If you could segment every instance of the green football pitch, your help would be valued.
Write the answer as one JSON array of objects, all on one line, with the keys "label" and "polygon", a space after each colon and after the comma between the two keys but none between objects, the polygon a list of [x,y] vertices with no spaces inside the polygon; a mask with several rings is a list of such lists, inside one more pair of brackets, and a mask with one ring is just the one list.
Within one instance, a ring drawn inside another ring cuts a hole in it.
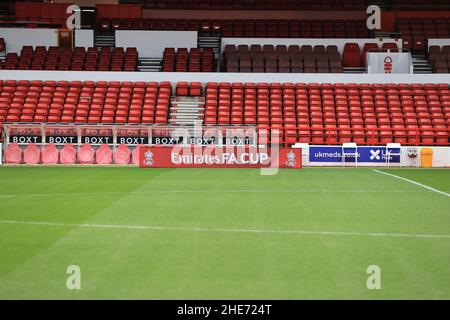
[{"label": "green football pitch", "polygon": [[[85,299],[322,299],[397,299],[401,298],[450,299],[450,170],[394,169],[379,169],[387,175],[370,168],[325,168],[294,170],[282,170],[275,176],[261,176],[257,169],[153,169],[98,167],[1,167],[0,175],[0,299]],[[65,284],[69,276],[67,270],[72,264],[80,267],[81,290],[69,290]],[[368,266],[378,265],[381,289],[367,289]]]}]

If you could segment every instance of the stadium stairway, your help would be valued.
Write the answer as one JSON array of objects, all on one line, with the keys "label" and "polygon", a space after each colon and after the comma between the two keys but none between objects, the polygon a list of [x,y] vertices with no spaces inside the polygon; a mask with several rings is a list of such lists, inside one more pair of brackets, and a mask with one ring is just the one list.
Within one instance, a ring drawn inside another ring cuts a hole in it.
[{"label": "stadium stairway", "polygon": [[137,70],[143,72],[160,72],[162,68],[162,58],[140,57],[138,60]]},{"label": "stadium stairway", "polygon": [[218,34],[212,35],[200,35],[199,33],[198,42],[198,48],[203,51],[204,49],[208,48],[212,48],[212,49],[214,53],[214,57],[216,69],[215,71],[218,72],[220,71],[221,46],[221,38]]},{"label": "stadium stairway", "polygon": [[114,33],[110,34],[98,34],[98,32],[95,36],[94,41],[94,46],[97,47],[115,47],[115,37]]},{"label": "stadium stairway", "polygon": [[433,69],[431,64],[427,58],[425,54],[412,54],[413,65],[414,71],[412,71],[416,74],[429,74],[433,73]]},{"label": "stadium stairway", "polygon": [[212,48],[216,56],[220,55],[221,47],[221,40],[220,36],[211,36],[199,35],[198,40],[198,48],[202,49],[207,48]]},{"label": "stadium stairway", "polygon": [[365,67],[343,67],[343,73],[358,74],[365,73]]},{"label": "stadium stairway", "polygon": [[169,114],[169,123],[173,125],[179,125],[192,126],[199,123],[202,124],[204,116],[204,109],[205,99],[202,97],[178,96],[174,96],[171,101],[171,106]]}]

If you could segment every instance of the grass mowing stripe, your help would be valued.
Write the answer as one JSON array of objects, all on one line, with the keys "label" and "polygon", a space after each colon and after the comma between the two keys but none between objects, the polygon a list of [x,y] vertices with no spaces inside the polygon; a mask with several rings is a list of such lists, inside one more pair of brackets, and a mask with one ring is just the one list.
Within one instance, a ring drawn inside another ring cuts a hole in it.
[{"label": "grass mowing stripe", "polygon": [[398,233],[350,232],[328,231],[300,230],[269,230],[253,229],[231,228],[218,228],[196,227],[171,227],[159,226],[137,225],[125,225],[103,224],[77,224],[37,221],[0,220],[0,224],[31,225],[45,226],[66,227],[89,228],[118,229],[146,230],[163,231],[206,232],[233,233],[244,233],[267,234],[280,234],[303,235],[320,235],[343,236],[385,237],[406,238],[425,238],[446,239],[450,239],[450,235],[440,234],[418,234]]},{"label": "grass mowing stripe", "polygon": [[450,196],[450,194],[445,192],[431,187],[426,185],[409,179],[399,176],[385,172],[375,169],[373,169],[373,171],[378,173],[386,175],[405,181],[421,187],[434,192],[437,193],[444,195],[448,197]]},{"label": "grass mowing stripe", "polygon": [[46,193],[24,194],[10,194],[0,195],[0,198],[29,197],[45,197],[68,196],[90,196],[113,195],[127,194],[132,195],[162,194],[205,193],[322,193],[320,192],[327,193],[419,193],[424,191],[402,190],[355,190],[311,189],[260,189],[250,190],[252,189],[245,190],[238,189],[234,190],[165,190],[143,191],[121,192],[102,192],[70,193]]}]

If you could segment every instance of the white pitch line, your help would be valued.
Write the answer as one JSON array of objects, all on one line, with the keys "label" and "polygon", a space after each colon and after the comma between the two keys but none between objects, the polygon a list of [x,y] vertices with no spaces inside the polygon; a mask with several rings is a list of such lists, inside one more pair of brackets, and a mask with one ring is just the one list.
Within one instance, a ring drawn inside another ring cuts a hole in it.
[{"label": "white pitch line", "polygon": [[393,177],[410,183],[421,187],[431,191],[437,193],[450,197],[450,194],[440,190],[433,188],[429,186],[412,180],[399,176],[385,172],[375,169],[372,170],[378,173]]},{"label": "white pitch line", "polygon": [[51,226],[56,227],[94,228],[107,229],[121,229],[142,230],[165,231],[199,232],[224,233],[239,233],[262,234],[299,235],[337,236],[364,237],[380,237],[403,238],[423,238],[446,239],[450,239],[450,235],[442,234],[420,234],[398,233],[350,232],[328,231],[300,230],[273,230],[253,229],[231,228],[219,228],[197,227],[179,227],[159,226],[137,225],[123,225],[101,224],[74,224],[39,221],[28,221],[6,220],[0,220],[0,224],[23,225]]},{"label": "white pitch line", "polygon": [[69,196],[89,196],[112,195],[135,195],[158,194],[179,194],[212,193],[416,193],[422,191],[392,190],[379,190],[375,189],[369,190],[359,189],[355,190],[335,189],[235,189],[231,190],[162,190],[142,191],[120,192],[104,192],[82,193],[45,193],[23,194],[8,194],[0,195],[0,199],[6,198],[23,197],[46,197]]}]

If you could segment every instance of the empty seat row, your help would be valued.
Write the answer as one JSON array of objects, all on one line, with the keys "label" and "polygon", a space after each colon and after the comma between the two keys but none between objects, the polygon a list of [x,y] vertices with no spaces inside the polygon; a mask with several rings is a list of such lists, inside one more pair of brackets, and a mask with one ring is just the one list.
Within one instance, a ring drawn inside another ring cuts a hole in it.
[{"label": "empty seat row", "polygon": [[41,147],[35,144],[30,144],[22,149],[18,144],[10,143],[5,150],[5,164],[47,164],[49,165],[60,164],[118,164],[123,165],[139,163],[139,148],[137,147],[131,152],[128,146],[123,144],[118,145],[113,151],[109,145],[104,144],[95,149],[89,144],[82,144],[79,148],[75,148],[72,144],[65,144],[61,149],[53,144],[49,144]]},{"label": "empty seat row", "polygon": [[112,49],[91,47],[86,50],[82,47],[78,47],[74,49],[60,49],[57,47],[49,47],[48,51],[46,47],[40,46],[34,48],[30,46],[24,46],[21,51],[20,55],[13,53],[7,54],[5,63],[2,68],[9,70],[51,70],[98,71],[136,71],[138,56],[136,48],[128,48],[126,49],[118,47]]},{"label": "empty seat row", "polygon": [[317,45],[313,47],[310,45],[279,45],[275,46],[271,45],[260,45],[256,44],[250,45],[226,45],[224,49],[222,63],[222,70],[228,72],[288,72],[299,73],[303,72],[308,73],[322,72],[340,73],[346,67],[360,68],[365,66],[367,51],[389,51],[397,52],[398,50],[396,43],[383,43],[380,48],[379,44],[375,43],[366,43],[361,50],[359,44],[355,43],[346,43],[343,50],[343,55],[342,59],[336,46],[330,45],[326,47],[322,45]]},{"label": "empty seat row", "polygon": [[192,83],[184,82],[179,82],[177,83],[176,94],[178,96],[201,96],[202,94],[202,87],[200,82],[190,82]]},{"label": "empty seat row", "polygon": [[202,50],[198,48],[192,48],[188,50],[187,48],[179,48],[176,50],[173,48],[165,48],[163,53],[162,70],[164,72],[214,72],[214,53],[212,48],[206,48]]},{"label": "empty seat row", "polygon": [[279,45],[275,46],[271,45],[260,45],[254,44],[249,46],[247,45],[226,45],[224,49],[222,70],[229,72],[241,72],[296,73],[318,73],[338,73],[342,72],[342,64],[340,55],[336,46],[329,46],[317,45],[313,47],[309,45],[290,45],[289,47],[285,45]]},{"label": "empty seat row", "polygon": [[418,144],[447,145],[450,129],[450,92],[448,84],[433,85],[405,84],[373,84],[337,84],[247,83],[208,83],[206,88],[204,124],[209,125],[252,125],[262,129],[267,128],[280,130],[284,142],[291,143],[296,141],[316,144],[349,142],[354,141],[360,144],[372,144],[394,142],[414,145]]},{"label": "empty seat row", "polygon": [[397,19],[397,31],[402,34],[403,44],[403,48],[417,52],[426,52],[428,42],[427,39],[434,38],[450,38],[450,19],[436,19],[426,18],[422,19],[417,18],[413,19]]},{"label": "empty seat row", "polygon": [[120,29],[131,30],[183,30],[198,31],[204,33],[219,33],[224,37],[248,37],[271,38],[364,38],[373,37],[373,34],[367,29],[365,20],[305,20],[257,20],[249,19],[245,20],[241,19],[232,20],[182,19],[110,19],[103,18],[99,20],[98,27],[100,31],[107,32]]},{"label": "empty seat row", "polygon": [[[449,84],[391,83],[387,84],[317,83],[274,83],[208,82],[203,90],[199,82],[178,82],[177,95],[205,96],[203,124],[208,125],[249,125],[264,128],[281,130],[283,142],[290,143],[297,141],[320,144],[353,141],[363,144],[382,143],[393,141],[413,145],[447,145],[450,128],[450,93]],[[170,112],[171,82],[137,82],[87,82],[6,80],[0,82],[0,122],[33,122],[126,123],[167,124]]]},{"label": "empty seat row", "polygon": [[89,81],[82,82],[78,81],[45,81],[21,81],[9,80],[0,82],[0,122],[20,122],[93,123],[167,123],[172,88],[170,82],[134,82],[110,82],[100,81],[96,83]]},{"label": "empty seat row", "polygon": [[286,20],[282,21],[238,21],[225,21],[221,23],[222,37],[244,37],[267,38],[366,38],[373,36],[366,26],[365,21],[361,20],[310,20],[290,21]]},{"label": "empty seat row", "polygon": [[380,48],[377,43],[365,43],[361,51],[360,46],[356,43],[346,43],[343,50],[343,67],[364,67],[366,63],[366,53],[369,52],[385,51],[398,52],[398,48],[396,43],[383,43]]},{"label": "empty seat row", "polygon": [[393,6],[401,10],[450,10],[450,3],[446,0],[393,0],[392,3]]},{"label": "empty seat row", "polygon": [[428,58],[431,63],[433,67],[434,72],[439,73],[449,73],[450,71],[450,45],[446,45],[448,46],[442,46],[442,48],[439,46],[431,46],[429,47]]},{"label": "empty seat row", "polygon": [[144,4],[145,8],[158,9],[223,9],[228,10],[232,9],[251,10],[289,10],[293,9],[300,10],[317,10],[321,9],[326,10],[363,10],[365,7],[365,0],[333,0],[308,0],[299,2],[298,0],[283,0],[279,1],[271,0],[260,1],[256,0],[245,1],[237,0],[196,0],[192,1],[184,0],[144,0]]}]

